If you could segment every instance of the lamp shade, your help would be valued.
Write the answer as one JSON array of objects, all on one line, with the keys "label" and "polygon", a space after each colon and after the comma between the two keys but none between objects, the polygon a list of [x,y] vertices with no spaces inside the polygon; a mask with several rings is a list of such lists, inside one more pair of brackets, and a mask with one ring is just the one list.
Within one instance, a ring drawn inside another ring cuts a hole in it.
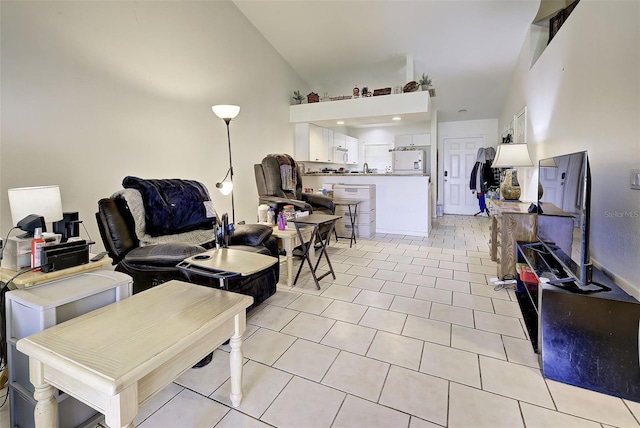
[{"label": "lamp shade", "polygon": [[239,106],[231,105],[216,105],[211,107],[213,111],[216,116],[222,119],[233,119],[239,114],[240,108]]},{"label": "lamp shade", "polygon": [[32,214],[44,217],[46,223],[51,223],[63,219],[60,191],[58,185],[52,185],[48,186],[40,186],[9,189],[8,194],[13,225],[17,225],[19,221]]},{"label": "lamp shade", "polygon": [[506,168],[517,167],[534,166],[529,155],[528,149],[526,144],[500,144],[497,148],[495,157],[491,167],[496,168]]}]

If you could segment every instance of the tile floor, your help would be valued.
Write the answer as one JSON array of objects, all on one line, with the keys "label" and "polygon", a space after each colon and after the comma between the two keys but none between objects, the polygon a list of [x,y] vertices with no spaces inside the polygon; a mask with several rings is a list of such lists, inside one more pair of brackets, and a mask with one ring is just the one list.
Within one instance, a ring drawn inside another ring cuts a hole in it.
[{"label": "tile floor", "polygon": [[[215,350],[213,362],[201,370],[191,369],[143,406],[134,423],[141,428],[234,427],[441,427],[640,427],[640,404],[551,381],[542,377],[512,290],[495,290],[488,280],[497,271],[487,252],[488,219],[484,217],[446,216],[436,219],[430,238],[385,235],[360,240],[352,248],[343,240],[333,244],[329,253],[338,278],[321,280],[321,291],[316,289],[307,272],[293,289],[283,288],[250,314],[243,349],[245,358],[243,386],[244,398],[239,409],[229,407],[228,346]],[[0,427],[9,426],[6,405],[0,409]]]}]

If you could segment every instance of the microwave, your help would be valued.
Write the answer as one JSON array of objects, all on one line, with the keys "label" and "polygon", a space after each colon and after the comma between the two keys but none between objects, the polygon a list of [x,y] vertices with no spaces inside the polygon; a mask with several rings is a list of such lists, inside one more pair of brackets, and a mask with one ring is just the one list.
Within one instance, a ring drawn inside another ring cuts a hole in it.
[{"label": "microwave", "polygon": [[346,148],[338,147],[334,147],[333,150],[333,154],[332,161],[335,163],[342,163],[347,164],[348,162],[348,151]]}]

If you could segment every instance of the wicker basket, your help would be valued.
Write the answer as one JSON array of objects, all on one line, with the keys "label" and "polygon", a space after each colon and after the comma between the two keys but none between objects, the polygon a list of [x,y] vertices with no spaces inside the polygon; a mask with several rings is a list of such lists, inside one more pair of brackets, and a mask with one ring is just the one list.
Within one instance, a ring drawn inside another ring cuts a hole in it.
[{"label": "wicker basket", "polygon": [[307,95],[308,104],[309,103],[315,103],[319,102],[319,95],[316,93],[312,92]]}]

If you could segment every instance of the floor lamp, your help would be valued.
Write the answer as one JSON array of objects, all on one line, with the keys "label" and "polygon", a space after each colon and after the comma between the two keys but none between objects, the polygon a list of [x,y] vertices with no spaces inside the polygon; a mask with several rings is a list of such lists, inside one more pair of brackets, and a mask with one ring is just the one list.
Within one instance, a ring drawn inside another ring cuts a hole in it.
[{"label": "floor lamp", "polygon": [[[235,118],[239,113],[241,107],[233,105],[216,105],[211,107],[215,115],[225,121],[227,129],[229,161],[229,168],[225,176],[221,182],[216,183],[216,188],[218,188],[223,195],[227,195],[231,194],[232,214],[232,223],[235,224],[235,210],[233,190],[233,172],[231,148],[229,125],[231,120]],[[229,181],[224,181],[228,178],[229,176]]]}]

